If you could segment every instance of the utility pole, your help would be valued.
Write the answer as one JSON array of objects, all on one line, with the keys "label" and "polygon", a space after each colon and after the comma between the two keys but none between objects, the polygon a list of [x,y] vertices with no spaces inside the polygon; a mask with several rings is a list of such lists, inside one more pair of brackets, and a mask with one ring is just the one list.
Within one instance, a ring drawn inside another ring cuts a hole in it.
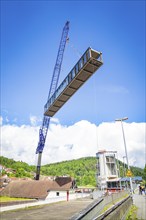
[{"label": "utility pole", "polygon": [[[128,119],[128,117],[124,117],[124,118],[114,120],[116,121],[120,121],[121,123],[123,138],[125,150],[126,160],[128,168],[129,171],[130,169],[129,162],[128,158],[127,149],[125,137],[123,125],[123,121],[124,121]],[[133,190],[132,181],[131,177],[129,177],[130,181],[130,187],[131,195],[133,195]]]}]

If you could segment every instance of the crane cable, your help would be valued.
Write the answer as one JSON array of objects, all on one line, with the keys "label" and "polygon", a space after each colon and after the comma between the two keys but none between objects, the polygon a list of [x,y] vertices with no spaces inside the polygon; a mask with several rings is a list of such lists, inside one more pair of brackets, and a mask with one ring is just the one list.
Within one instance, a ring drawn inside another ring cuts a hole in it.
[{"label": "crane cable", "polygon": [[[69,36],[66,41],[66,42],[74,53],[75,53],[78,58],[81,58],[82,54],[70,41],[70,40]],[[64,72],[64,66],[62,66],[61,72]],[[64,54],[64,59],[66,56],[66,54]]]},{"label": "crane cable", "polygon": [[[95,117],[95,144],[97,148],[97,152],[99,149],[99,126],[97,124],[98,119],[97,114],[97,89],[96,80],[94,80],[94,78],[93,77],[92,84],[93,84],[92,89],[93,87],[92,91],[93,89],[93,95],[94,93],[93,98],[93,106]],[[95,67],[93,64],[93,72],[95,71]],[[96,75],[92,76],[94,77]]]},{"label": "crane cable", "polygon": [[70,48],[75,52],[79,59],[82,55],[81,53],[71,42],[70,44],[70,39],[68,37],[67,42],[68,43],[69,43]]}]

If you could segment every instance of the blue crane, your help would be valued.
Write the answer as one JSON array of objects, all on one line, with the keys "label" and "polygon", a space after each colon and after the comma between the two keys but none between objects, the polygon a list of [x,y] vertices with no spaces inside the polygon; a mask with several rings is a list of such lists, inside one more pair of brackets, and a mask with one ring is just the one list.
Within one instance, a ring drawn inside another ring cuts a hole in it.
[{"label": "blue crane", "polygon": [[[69,21],[67,21],[63,29],[61,38],[59,47],[56,61],[52,77],[50,88],[47,101],[50,99],[50,98],[54,93],[56,91],[59,79],[61,68],[62,63],[63,59],[64,52],[67,40],[68,40],[69,25]],[[37,164],[36,175],[35,179],[38,180],[39,180],[40,175],[41,161],[42,154],[45,144],[46,139],[49,126],[50,121],[50,117],[44,115],[42,123],[42,126],[40,127],[39,134],[39,140],[38,145],[36,150],[36,154],[38,154],[38,160]]]}]

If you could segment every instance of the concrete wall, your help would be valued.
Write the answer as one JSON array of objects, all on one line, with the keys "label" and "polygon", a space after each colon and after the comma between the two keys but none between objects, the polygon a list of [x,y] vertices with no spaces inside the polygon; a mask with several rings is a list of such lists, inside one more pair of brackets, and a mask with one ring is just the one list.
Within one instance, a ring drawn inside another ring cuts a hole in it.
[{"label": "concrete wall", "polygon": [[46,199],[57,198],[67,198],[67,191],[50,191],[47,197],[46,198]]},{"label": "concrete wall", "polygon": [[82,193],[84,192],[79,193],[75,193],[75,192],[70,190],[69,192],[68,190],[69,194],[67,194],[67,191],[50,191],[48,195],[45,200],[48,201],[48,200],[53,201],[69,201],[69,200],[81,198],[90,196],[91,195],[89,191],[89,193]]},{"label": "concrete wall", "polygon": [[116,209],[110,214],[106,217],[103,219],[108,220],[112,220],[116,219],[121,220],[126,218],[122,218],[126,216],[125,215],[133,203],[132,199],[131,198],[130,196],[128,199],[128,200],[125,201],[121,206]]}]

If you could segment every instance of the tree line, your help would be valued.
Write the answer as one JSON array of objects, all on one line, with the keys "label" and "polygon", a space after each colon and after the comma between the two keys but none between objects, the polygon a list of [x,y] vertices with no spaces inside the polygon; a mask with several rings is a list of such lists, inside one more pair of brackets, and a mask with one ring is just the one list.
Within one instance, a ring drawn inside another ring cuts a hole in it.
[{"label": "tree line", "polygon": [[[96,177],[97,169],[96,167],[97,161],[96,157],[86,157],[84,158],[76,159],[72,160],[49,164],[43,165],[41,168],[41,175],[44,176],[70,176],[76,179],[77,185],[80,186],[88,186],[86,185],[92,186],[96,186]],[[0,163],[1,165],[12,169],[12,172],[9,173],[8,174],[6,170],[2,170],[2,174],[6,174],[10,177],[18,177],[23,178],[25,177],[34,178],[36,168],[34,165],[30,165],[24,162],[20,161],[14,161],[16,160],[5,158],[7,157],[0,156]],[[131,167],[131,170],[133,174],[133,176],[142,176],[143,179],[146,180],[146,165],[144,169],[142,169],[138,167]],[[121,162],[122,161],[117,160],[117,165],[119,172],[120,177],[124,176],[124,172],[126,172],[127,168],[127,166]]]}]

